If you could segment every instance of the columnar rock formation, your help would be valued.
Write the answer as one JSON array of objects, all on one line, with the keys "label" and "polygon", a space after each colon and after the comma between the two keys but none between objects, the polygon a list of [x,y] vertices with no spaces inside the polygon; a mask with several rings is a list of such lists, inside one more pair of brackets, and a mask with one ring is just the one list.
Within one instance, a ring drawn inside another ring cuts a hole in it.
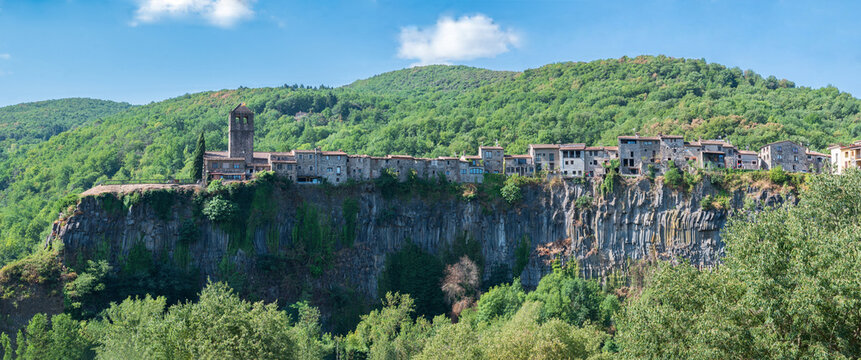
[{"label": "columnar rock formation", "polygon": [[[463,200],[456,196],[429,199],[413,196],[386,199],[371,183],[342,187],[292,186],[274,191],[275,215],[254,228],[249,247],[231,251],[231,234],[202,217],[193,224],[200,230],[188,246],[188,265],[200,271],[202,281],[208,277],[216,279],[224,275],[219,267],[226,259],[268,298],[288,298],[293,296],[280,279],[296,278],[297,273],[264,274],[258,265],[269,253],[288,251],[293,245],[298,205],[302,203],[314,206],[331,229],[345,229],[344,205],[349,198],[358,205],[354,245],[335,250],[333,266],[319,277],[305,276],[306,281],[323,288],[337,284],[352,288],[368,297],[376,296],[377,279],[384,266],[386,256],[411,241],[430,253],[439,254],[460,235],[479,242],[485,259],[485,276],[501,264],[513,269],[516,260],[515,249],[526,238],[532,244],[529,264],[520,276],[525,286],[535,286],[542,275],[550,271],[550,260],[578,261],[582,272],[588,277],[600,277],[644,259],[686,259],[698,267],[714,266],[725,252],[720,232],[728,220],[727,210],[703,210],[700,203],[703,196],[716,194],[716,190],[706,182],[689,192],[678,192],[648,180],[623,179],[611,195],[597,195],[590,184],[561,181],[523,188],[523,201],[513,206],[500,201],[487,203]],[[190,192],[179,192],[168,214],[160,214],[149,204],[142,202],[127,209],[106,208],[105,202],[93,196],[83,198],[72,216],[56,223],[49,241],[62,241],[65,260],[69,263],[92,257],[105,256],[116,265],[122,263],[136,244],[143,243],[157,260],[177,257],[181,228],[192,219],[195,205]],[[787,201],[781,195],[752,189],[730,192],[732,208],[743,208],[746,196],[757,202],[759,208]],[[594,198],[593,202],[577,200],[586,196]],[[274,281],[253,283],[264,277]]]}]

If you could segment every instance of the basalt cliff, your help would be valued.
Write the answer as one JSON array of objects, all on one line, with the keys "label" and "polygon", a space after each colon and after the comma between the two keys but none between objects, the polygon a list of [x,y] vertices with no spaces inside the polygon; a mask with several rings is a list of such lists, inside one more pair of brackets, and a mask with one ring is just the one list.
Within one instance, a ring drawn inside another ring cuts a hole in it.
[{"label": "basalt cliff", "polygon": [[[241,228],[211,219],[200,212],[207,199],[204,189],[152,190],[162,196],[140,196],[140,192],[114,193],[108,192],[83,197],[70,214],[56,222],[47,243],[61,246],[64,263],[72,267],[86,259],[103,258],[120,270],[131,257],[142,253],[156,261],[171,261],[194,271],[202,282],[240,274],[246,287],[260,299],[289,301],[297,299],[303,291],[321,292],[336,286],[350,289],[370,300],[377,296],[377,281],[387,256],[411,241],[429,253],[439,255],[459,237],[479,243],[484,258],[485,278],[496,268],[515,269],[517,246],[529,246],[528,263],[519,275],[525,287],[536,286],[542,275],[551,271],[551,260],[577,261],[585,277],[601,277],[640,261],[660,259],[675,261],[685,260],[699,267],[715,266],[725,254],[720,232],[735,209],[759,209],[795,199],[751,187],[723,193],[729,200],[729,209],[703,209],[703,197],[716,195],[719,191],[706,181],[689,191],[676,191],[648,179],[622,179],[609,194],[599,195],[595,183],[559,181],[523,187],[521,200],[512,205],[504,201],[469,201],[458,195],[403,194],[390,197],[372,183],[345,186],[269,185],[263,192],[252,189],[232,197],[250,197],[249,203],[234,210],[251,212],[232,216],[245,216]],[[319,237],[337,238],[327,250],[312,252],[309,244],[297,244],[301,231],[318,232]],[[318,271],[307,271],[310,263],[319,265]],[[309,220],[309,209],[313,209],[313,219]]]}]

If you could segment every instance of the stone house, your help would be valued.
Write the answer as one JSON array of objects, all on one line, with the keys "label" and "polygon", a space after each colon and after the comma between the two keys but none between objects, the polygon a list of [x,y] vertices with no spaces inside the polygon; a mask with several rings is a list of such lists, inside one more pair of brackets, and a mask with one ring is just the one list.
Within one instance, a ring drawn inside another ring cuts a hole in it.
[{"label": "stone house", "polygon": [[347,164],[348,155],[342,151],[321,151],[319,155],[319,161],[317,169],[320,178],[331,184],[339,184],[344,183],[348,179]]},{"label": "stone house", "polygon": [[268,161],[270,165],[270,169],[276,173],[286,178],[291,181],[296,181],[296,167],[297,163],[293,152],[275,152],[271,153],[268,153]]},{"label": "stone house", "polygon": [[348,178],[360,181],[369,180],[374,179],[371,175],[371,157],[367,155],[347,155],[347,164]]},{"label": "stone house", "polygon": [[467,164],[467,174],[461,174],[460,179],[461,182],[474,183],[482,183],[483,181],[485,169],[485,165],[483,164],[483,160],[481,156],[476,155],[474,156],[465,156],[461,157],[461,161]]},{"label": "stone house", "polygon": [[789,172],[822,172],[830,168],[839,173],[849,167],[861,167],[861,140],[849,145],[835,145],[829,148],[831,156],[811,151],[791,141],[782,141],[768,144],[757,153],[752,151],[740,151],[730,143],[722,140],[700,140],[686,143],[681,135],[638,136],[618,136],[618,147],[590,147],[583,144],[530,144],[527,155],[506,155],[502,146],[480,146],[477,154],[459,157],[417,158],[405,155],[388,155],[382,158],[363,155],[350,155],[342,151],[298,150],[287,152],[254,152],[254,113],[242,103],[228,113],[228,151],[207,151],[204,156],[204,180],[221,179],[228,181],[248,180],[261,171],[273,171],[299,184],[329,183],[342,184],[350,179],[364,181],[375,179],[387,170],[393,172],[401,182],[407,180],[411,174],[424,179],[444,178],[452,182],[482,183],[486,174],[515,174],[530,176],[543,172],[568,178],[587,176],[602,176],[606,172],[604,165],[615,159],[620,160],[620,173],[624,175],[640,175],[652,172],[657,175],[665,171],[670,160],[683,169],[692,161],[701,167],[746,169],[769,169],[779,165]]},{"label": "stone house", "polygon": [[738,156],[736,160],[736,165],[733,167],[737,169],[752,170],[757,170],[760,168],[759,159],[757,152],[745,150],[738,150]]},{"label": "stone house", "polygon": [[562,176],[566,178],[577,177],[581,177],[585,176],[586,170],[585,164],[586,166],[585,144],[564,144],[559,146],[559,154],[560,162],[559,171]]},{"label": "stone house", "polygon": [[504,161],[505,165],[505,174],[512,175],[510,174],[515,174],[523,176],[533,176],[535,172],[534,166],[532,162],[532,157],[528,155],[505,155]]},{"label": "stone house", "polygon": [[639,175],[647,173],[651,169],[657,171],[661,164],[661,141],[660,137],[643,137],[637,135],[633,136],[618,136],[619,152],[619,156],[621,160],[620,173],[624,175]]},{"label": "stone house", "polygon": [[660,143],[660,170],[657,172],[662,174],[668,167],[671,160],[677,167],[682,168],[686,167],[688,154],[687,154],[683,136],[675,135],[660,135],[658,136]]},{"label": "stone house", "polygon": [[609,165],[612,160],[619,158],[619,154],[618,147],[587,147],[584,149],[585,157],[585,176],[589,177],[598,176],[603,176],[606,172],[605,165]]},{"label": "stone house", "polygon": [[478,148],[479,152],[479,156],[483,161],[485,173],[500,174],[504,173],[504,151],[503,147],[497,146],[481,146]]},{"label": "stone house", "polygon": [[778,141],[766,145],[760,149],[759,156],[764,169],[772,169],[780,165],[785,171],[792,172],[808,172],[808,167],[806,155],[806,149],[801,145],[791,141]]},{"label": "stone house", "polygon": [[528,155],[532,158],[536,173],[543,171],[547,172],[549,174],[555,174],[559,171],[558,162],[559,149],[560,145],[556,144],[529,144],[529,151]]},{"label": "stone house", "polygon": [[806,154],[807,156],[808,170],[813,173],[818,173],[829,172],[830,167],[831,163],[829,155],[807,150]]},{"label": "stone house", "polygon": [[460,182],[460,162],[459,158],[455,157],[438,157],[436,160],[439,168],[441,168],[444,175],[446,179],[450,182]]}]

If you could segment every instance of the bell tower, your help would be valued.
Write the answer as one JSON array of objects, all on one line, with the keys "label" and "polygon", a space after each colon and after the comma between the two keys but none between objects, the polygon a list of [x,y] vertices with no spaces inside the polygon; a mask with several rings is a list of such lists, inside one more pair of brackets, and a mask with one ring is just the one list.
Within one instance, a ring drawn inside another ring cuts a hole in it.
[{"label": "bell tower", "polygon": [[247,165],[251,164],[253,160],[254,113],[243,103],[241,103],[229,113],[229,121],[228,158],[244,158]]}]

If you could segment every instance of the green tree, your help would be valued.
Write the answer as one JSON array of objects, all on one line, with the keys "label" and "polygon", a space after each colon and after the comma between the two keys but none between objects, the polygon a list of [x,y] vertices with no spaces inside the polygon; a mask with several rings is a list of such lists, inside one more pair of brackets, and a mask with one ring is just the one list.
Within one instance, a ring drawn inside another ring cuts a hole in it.
[{"label": "green tree", "polygon": [[856,220],[861,214],[861,172],[849,171],[842,176],[828,175],[814,176],[800,195],[799,203],[761,212],[751,218],[741,215],[731,220],[724,233],[727,255],[721,268],[709,271],[699,271],[686,264],[676,266],[664,265],[651,277],[641,295],[623,307],[617,319],[619,345],[624,356],[630,358],[856,358],[861,356],[861,337],[855,329],[861,328],[861,315],[856,311],[861,305],[861,252],[856,251],[861,243],[861,224]]},{"label": "green tree", "polygon": [[438,258],[425,252],[411,241],[407,239],[402,249],[395,253],[389,254],[386,258],[384,267],[379,277],[377,290],[379,294],[395,293],[410,294],[411,302],[415,302],[415,311],[417,315],[429,318],[446,312],[446,307],[444,301],[444,295],[440,287],[444,274],[444,266]]},{"label": "green tree", "polygon": [[193,154],[192,155],[193,161],[192,166],[192,170],[191,174],[192,180],[197,181],[201,180],[203,176],[204,157],[206,150],[206,146],[204,134],[205,133],[201,132],[198,138],[196,146]]},{"label": "green tree", "polygon": [[595,280],[585,280],[579,277],[576,265],[560,266],[557,260],[554,264],[553,272],[543,277],[534,291],[527,295],[526,300],[540,302],[541,306],[541,319],[545,321],[554,318],[579,326],[588,321],[599,322],[600,288]]}]

